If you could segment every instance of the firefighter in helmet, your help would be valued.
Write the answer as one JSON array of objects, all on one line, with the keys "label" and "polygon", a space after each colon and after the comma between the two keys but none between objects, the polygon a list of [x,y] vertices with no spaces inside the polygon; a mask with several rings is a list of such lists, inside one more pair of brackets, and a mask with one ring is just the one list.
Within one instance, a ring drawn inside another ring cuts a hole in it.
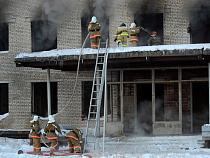
[{"label": "firefighter in helmet", "polygon": [[54,117],[51,115],[49,115],[49,120],[47,124],[45,126],[43,136],[47,136],[47,140],[48,139],[51,141],[50,154],[54,154],[55,149],[58,149],[58,137],[56,133],[55,133],[56,131],[60,133],[61,134],[60,126],[56,123]]},{"label": "firefighter in helmet", "polygon": [[41,149],[40,136],[41,134],[39,124],[38,118],[39,120],[38,116],[34,116],[33,120],[30,121],[31,125],[31,129],[30,136],[33,140],[33,152],[36,153],[41,153]]},{"label": "firefighter in helmet", "polygon": [[[82,132],[78,129],[77,128],[71,131],[66,135],[66,139],[68,140],[69,144],[69,151],[70,153],[74,153],[74,151],[77,153],[79,153],[83,151],[84,143],[83,145],[82,136]],[[81,151],[80,149],[81,146]]]},{"label": "firefighter in helmet", "polygon": [[151,36],[148,40],[148,42],[147,42],[149,46],[156,45],[161,45],[161,41],[160,37],[157,36],[157,32],[155,31],[153,31]]},{"label": "firefighter in helmet", "polygon": [[128,29],[124,23],[122,23],[117,29],[115,33],[115,37],[114,41],[116,42],[117,40],[117,44],[119,48],[121,46],[126,47],[127,45],[127,38],[129,38],[129,30]]},{"label": "firefighter in helmet", "polygon": [[93,16],[90,23],[89,22],[88,30],[90,33],[91,44],[91,48],[96,49],[97,49],[99,44],[99,40],[101,36],[99,32],[101,28],[100,24],[97,22],[97,18],[94,16]]},{"label": "firefighter in helmet", "polygon": [[140,32],[140,30],[144,30],[144,28],[142,27],[136,27],[136,24],[135,23],[131,23],[130,30],[128,31],[130,31],[129,35],[130,35],[129,39],[131,44],[133,45],[131,46],[135,46],[133,47],[137,46],[138,40],[138,36]]}]

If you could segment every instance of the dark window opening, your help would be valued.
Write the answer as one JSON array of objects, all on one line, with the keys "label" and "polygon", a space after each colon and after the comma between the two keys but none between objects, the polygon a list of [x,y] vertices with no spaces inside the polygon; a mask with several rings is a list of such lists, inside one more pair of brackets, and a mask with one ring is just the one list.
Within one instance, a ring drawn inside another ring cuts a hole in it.
[{"label": "dark window opening", "polygon": [[58,48],[57,47],[57,24],[54,23],[50,21],[32,21],[31,24],[32,43],[32,50],[33,52],[46,51],[50,50]]},{"label": "dark window opening", "polygon": [[[83,81],[82,84],[82,118],[83,120],[87,119],[89,112],[90,102],[92,90],[92,83],[94,82],[90,81]],[[102,94],[101,105],[100,113],[100,117],[102,117],[104,114],[104,101],[103,97],[104,99],[103,95],[105,94]],[[98,107],[92,107],[91,111],[92,110],[98,111],[97,110],[96,108]],[[93,104],[97,105],[96,101],[95,103],[93,102],[97,100],[93,100],[92,103]],[[96,117],[92,115],[91,115],[90,117]],[[96,98],[96,96],[92,96],[95,98]]]},{"label": "dark window opening", "polygon": [[8,24],[6,23],[0,23],[0,51],[8,51],[9,47],[9,42],[8,38],[9,38],[8,34],[9,34]]},{"label": "dark window opening", "polygon": [[[45,117],[48,116],[48,110],[47,93],[47,83],[43,82],[38,82],[40,83],[32,83],[32,113],[37,115]],[[53,114],[57,113],[57,82],[52,82],[50,83],[51,95],[51,114]]]},{"label": "dark window opening", "polygon": [[8,102],[9,98],[8,97],[8,84],[6,83],[1,83],[0,86],[0,115],[3,114],[8,113],[8,104],[9,106]]},{"label": "dark window opening", "polygon": [[198,43],[209,43],[210,41],[210,31],[209,33],[210,27],[210,11],[200,10],[196,10],[198,11],[191,12],[190,21],[190,29],[189,34],[190,32],[191,42],[189,42],[193,44]]},{"label": "dark window opening", "polygon": [[163,45],[163,15],[162,13],[158,13],[156,14],[135,14],[134,17],[134,22],[135,22],[137,26],[141,26],[145,28],[145,30],[140,31],[139,37],[138,46],[144,46],[148,45],[147,42],[150,37],[152,33],[152,31],[156,31],[158,36],[161,38],[162,43]]},{"label": "dark window opening", "polygon": [[88,117],[89,109],[91,95],[92,87],[92,81],[83,81],[82,84],[82,117],[83,119]]},{"label": "dark window opening", "polygon": [[209,96],[208,83],[206,82],[204,83],[193,83],[192,86],[192,95],[193,113],[193,133],[201,133],[201,128],[204,124],[208,124],[209,116]]}]

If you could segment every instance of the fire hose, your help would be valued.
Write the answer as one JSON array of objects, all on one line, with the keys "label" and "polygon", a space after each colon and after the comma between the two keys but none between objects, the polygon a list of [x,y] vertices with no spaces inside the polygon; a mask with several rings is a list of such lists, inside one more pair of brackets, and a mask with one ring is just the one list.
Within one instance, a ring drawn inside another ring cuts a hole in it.
[{"label": "fire hose", "polygon": [[[67,105],[62,109],[61,110],[59,113],[55,114],[55,116],[61,113],[61,111],[62,113],[64,109],[69,105],[70,105],[70,102],[73,97],[77,84],[79,72],[80,62],[81,57],[83,49],[88,38],[90,34],[89,32],[85,39],[82,46],[78,60],[77,71],[76,78],[73,90],[72,94]],[[50,148],[46,143],[41,135],[41,139],[44,145],[48,148]]]}]

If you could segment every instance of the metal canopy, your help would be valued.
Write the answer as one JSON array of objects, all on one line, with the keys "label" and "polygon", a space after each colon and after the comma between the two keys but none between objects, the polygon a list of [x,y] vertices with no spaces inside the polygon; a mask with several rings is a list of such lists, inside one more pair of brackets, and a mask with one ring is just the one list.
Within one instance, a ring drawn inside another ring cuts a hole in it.
[{"label": "metal canopy", "polygon": [[[210,54],[209,50],[197,49],[192,50],[177,50],[167,51],[141,52],[143,51],[134,52],[110,53],[108,61],[108,69],[131,68],[147,67],[166,66],[193,66],[197,65],[200,66],[204,65],[207,66],[210,59]],[[65,71],[76,71],[79,57],[79,55],[59,55],[56,57],[29,57],[15,58],[15,62],[17,67],[29,67],[47,69],[47,68]],[[93,71],[95,64],[96,54],[86,54],[81,56],[80,67],[80,71]]]}]

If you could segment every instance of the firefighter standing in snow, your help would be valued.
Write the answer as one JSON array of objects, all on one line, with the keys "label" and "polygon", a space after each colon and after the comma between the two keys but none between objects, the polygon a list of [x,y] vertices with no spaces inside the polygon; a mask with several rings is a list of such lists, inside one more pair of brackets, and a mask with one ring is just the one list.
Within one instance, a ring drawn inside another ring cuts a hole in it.
[{"label": "firefighter standing in snow", "polygon": [[60,133],[61,134],[60,126],[56,123],[54,117],[51,115],[49,115],[49,120],[44,129],[44,131],[43,136],[47,136],[47,139],[51,140],[50,154],[53,154],[54,150],[58,148],[58,137],[56,133],[54,132],[56,131]]},{"label": "firefighter standing in snow", "polygon": [[67,140],[68,138],[69,146],[69,151],[70,153],[74,153],[74,149],[76,153],[80,153],[80,145],[81,147],[81,151],[83,151],[83,144],[84,146],[82,139],[82,134],[80,130],[79,129],[75,129],[71,131],[66,135]]},{"label": "firefighter standing in snow", "polygon": [[41,153],[41,150],[40,137],[41,134],[39,125],[38,116],[34,116],[33,120],[30,121],[31,125],[32,132],[31,130],[30,136],[33,140],[33,152],[36,153]]},{"label": "firefighter standing in snow", "polygon": [[97,49],[99,44],[99,40],[101,36],[99,32],[101,28],[100,24],[98,23],[97,22],[97,18],[94,16],[93,16],[90,23],[89,22],[88,30],[90,33],[91,44],[91,48],[96,49]]},{"label": "firefighter standing in snow", "polygon": [[145,28],[141,27],[136,27],[136,24],[135,23],[131,23],[131,26],[129,31],[130,31],[129,35],[130,35],[129,39],[130,37],[130,41],[132,45],[133,46],[135,46],[133,47],[137,46],[138,40],[138,36],[140,32],[141,28],[142,30]]},{"label": "firefighter standing in snow", "polygon": [[147,44],[148,42],[148,46],[157,45],[161,45],[161,41],[160,37],[157,36],[157,32],[155,31],[153,31],[151,37],[149,38]]},{"label": "firefighter standing in snow", "polygon": [[117,29],[115,33],[115,37],[114,41],[116,42],[117,40],[117,43],[118,47],[122,45],[124,47],[128,46],[127,45],[127,39],[129,36],[129,31],[125,24],[123,22]]}]

